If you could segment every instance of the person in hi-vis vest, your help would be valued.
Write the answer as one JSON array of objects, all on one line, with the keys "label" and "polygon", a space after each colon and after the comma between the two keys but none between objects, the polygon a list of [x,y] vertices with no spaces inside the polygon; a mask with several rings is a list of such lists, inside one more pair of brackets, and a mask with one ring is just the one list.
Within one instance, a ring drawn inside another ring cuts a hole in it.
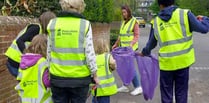
[{"label": "person in hi-vis vest", "polygon": [[39,23],[32,23],[27,25],[24,29],[20,31],[16,38],[14,39],[11,45],[7,50],[5,53],[5,54],[8,58],[7,62],[6,64],[9,71],[12,75],[16,77],[18,73],[18,70],[21,56],[24,50],[29,44],[33,38],[35,36],[42,33],[48,34],[47,33],[46,31],[47,25],[50,20],[51,19],[56,17],[54,13],[49,11],[42,13],[39,18]]},{"label": "person in hi-vis vest", "polygon": [[[112,45],[112,49],[113,49],[119,46],[122,47],[127,47],[131,46],[134,51],[138,50],[139,31],[139,26],[137,21],[135,17],[131,15],[131,11],[129,7],[126,5],[124,6],[121,7],[121,8],[123,19],[120,29],[120,33],[117,40],[113,46]],[[141,87],[138,73],[136,72],[134,77],[132,81],[133,85],[135,89],[129,94],[133,95],[138,95],[142,93],[142,89]],[[129,92],[129,90],[128,86],[124,85],[119,88],[118,87],[118,92]],[[123,69],[127,69],[129,68],[125,68]]]},{"label": "person in hi-vis vest", "polygon": [[187,103],[188,97],[189,70],[190,66],[195,63],[195,56],[193,44],[193,37],[192,32],[194,31],[202,33],[207,33],[209,30],[209,17],[199,16],[195,17],[195,16],[190,10],[178,8],[178,7],[174,5],[175,0],[157,0],[158,4],[160,8],[160,12],[158,14],[151,23],[152,25],[150,35],[146,47],[144,47],[141,54],[146,56],[150,55],[151,50],[156,47],[158,42],[160,49],[159,47],[158,55],[160,70],[160,83],[161,99],[161,103],[173,103],[173,94],[175,94],[175,99],[176,103]]},{"label": "person in hi-vis vest", "polygon": [[48,64],[46,59],[47,49],[47,35],[45,34],[40,34],[42,35],[37,35],[33,38],[29,47],[24,50],[24,53],[21,58],[20,67],[18,71],[17,81],[18,79],[19,83],[15,86],[15,90],[17,90],[18,94],[21,98],[21,103],[52,103],[50,86],[49,79],[49,75]]},{"label": "person in hi-vis vest", "polygon": [[84,18],[81,14],[84,10],[85,4],[84,0],[60,0],[59,2],[63,11],[59,13],[61,14],[56,18],[51,20],[47,28],[49,34],[48,57],[47,55],[50,65],[50,77],[52,94],[52,98],[54,103],[85,103],[86,101],[89,88],[89,84],[92,82],[92,78],[98,85],[98,79],[96,73],[97,69],[96,60],[96,56],[94,50],[92,36],[92,30],[90,22]]},{"label": "person in hi-vis vest", "polygon": [[96,63],[98,68],[97,71],[97,75],[99,79],[100,83],[99,84],[94,91],[94,87],[91,92],[92,92],[93,97],[92,99],[92,103],[110,103],[110,96],[111,96],[117,93],[117,87],[114,76],[112,72],[113,71],[114,71],[116,67],[114,66],[116,65],[115,61],[112,56],[109,52],[109,45],[107,41],[108,40],[103,37],[98,37],[94,39],[94,48],[96,55]]}]

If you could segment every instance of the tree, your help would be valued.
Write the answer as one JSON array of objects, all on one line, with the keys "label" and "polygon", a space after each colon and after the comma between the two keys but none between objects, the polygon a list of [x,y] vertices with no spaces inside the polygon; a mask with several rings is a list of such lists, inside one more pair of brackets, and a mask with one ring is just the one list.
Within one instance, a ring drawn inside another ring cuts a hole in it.
[{"label": "tree", "polygon": [[158,13],[160,10],[159,6],[157,2],[157,0],[155,0],[153,4],[151,5],[149,9],[153,11],[152,12],[155,14],[159,14]]},{"label": "tree", "polygon": [[182,8],[189,9],[196,15],[202,15],[209,16],[209,5],[208,7],[209,3],[209,0],[179,0],[179,6]]},{"label": "tree", "polygon": [[121,14],[121,6],[124,5],[129,5],[131,8],[133,12],[133,8],[135,8],[131,6],[134,5],[133,2],[133,0],[114,0],[114,5],[112,13],[115,14],[113,16],[113,20],[116,21],[120,21],[122,17]]},{"label": "tree", "polygon": [[[208,7],[209,3],[209,0],[176,0],[175,5],[179,6],[180,8],[189,9],[196,15],[202,15],[209,16],[209,5]],[[155,0],[155,1],[150,8],[153,12],[154,13],[158,13],[159,11],[159,7],[157,3],[157,0]]]},{"label": "tree", "polygon": [[[58,0],[1,0],[0,3],[2,14],[4,13],[8,13],[7,14],[3,14],[5,15],[20,16],[39,17],[38,16],[43,12],[47,10],[50,10],[56,13],[61,10],[60,6],[58,2],[60,1]],[[8,8],[10,11],[8,12]],[[4,11],[6,11],[7,9],[7,12]]]}]

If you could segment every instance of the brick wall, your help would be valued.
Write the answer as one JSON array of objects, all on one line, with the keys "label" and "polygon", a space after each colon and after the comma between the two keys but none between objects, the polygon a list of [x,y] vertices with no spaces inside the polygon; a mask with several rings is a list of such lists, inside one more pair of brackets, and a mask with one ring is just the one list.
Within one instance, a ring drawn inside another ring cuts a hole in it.
[{"label": "brick wall", "polygon": [[107,39],[105,40],[109,42],[107,42],[109,46],[110,42],[110,29],[111,25],[110,24],[102,23],[92,23],[92,29],[93,35],[94,43],[96,43],[96,45],[97,45],[96,41],[97,42],[98,37],[99,38]]},{"label": "brick wall", "polygon": [[35,22],[37,20],[28,18],[21,17],[17,17],[13,16],[9,17],[4,16],[0,16],[0,103],[18,103],[18,96],[15,90],[14,91],[14,87],[17,83],[14,77],[9,74],[8,69],[7,69],[5,64],[7,59],[4,55],[5,52],[10,45],[13,40],[21,29],[23,29],[27,24],[31,22]]},{"label": "brick wall", "polygon": [[[23,29],[28,23],[37,21],[34,19],[27,18],[21,17],[12,17],[0,16],[0,103],[19,103],[19,98],[16,91],[15,92],[14,88],[17,83],[17,82],[13,76],[11,76],[6,67],[6,59],[7,59],[4,55],[5,52],[10,45],[11,43],[17,35],[19,31]],[[110,29],[110,25],[108,24],[97,23],[93,23],[92,25],[93,37],[95,39],[101,37],[102,37],[109,40]]]}]

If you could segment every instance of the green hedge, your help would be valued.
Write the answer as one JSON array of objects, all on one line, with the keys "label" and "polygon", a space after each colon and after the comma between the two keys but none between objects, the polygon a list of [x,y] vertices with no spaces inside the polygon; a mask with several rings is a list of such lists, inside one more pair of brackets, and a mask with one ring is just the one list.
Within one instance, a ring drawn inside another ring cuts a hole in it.
[{"label": "green hedge", "polygon": [[110,50],[112,46],[113,46],[117,39],[118,38],[119,30],[113,30],[113,28],[110,32]]},{"label": "green hedge", "polygon": [[113,18],[113,0],[85,0],[86,6],[84,13],[84,16],[89,20],[93,22],[99,22],[103,23],[104,22],[108,23],[112,22]]}]

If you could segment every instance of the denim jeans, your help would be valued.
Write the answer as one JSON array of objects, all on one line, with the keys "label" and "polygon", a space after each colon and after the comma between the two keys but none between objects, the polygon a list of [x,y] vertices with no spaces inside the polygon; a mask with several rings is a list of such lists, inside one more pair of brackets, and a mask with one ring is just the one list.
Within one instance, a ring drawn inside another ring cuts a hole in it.
[{"label": "denim jeans", "polygon": [[73,88],[67,87],[56,87],[52,85],[51,86],[52,95],[53,103],[85,103],[86,101],[89,88],[89,86],[88,85],[84,87],[77,87]]},{"label": "denim jeans", "polygon": [[94,96],[92,99],[92,103],[110,103],[110,96],[102,96],[98,97],[95,98]]},{"label": "denim jeans", "polygon": [[10,73],[11,74],[16,77],[17,77],[18,73],[18,68],[13,67],[8,61],[6,64],[6,65]]},{"label": "denim jeans", "polygon": [[140,82],[138,73],[136,72],[135,71],[135,75],[132,81],[132,83],[135,89],[136,88],[140,86]]}]

